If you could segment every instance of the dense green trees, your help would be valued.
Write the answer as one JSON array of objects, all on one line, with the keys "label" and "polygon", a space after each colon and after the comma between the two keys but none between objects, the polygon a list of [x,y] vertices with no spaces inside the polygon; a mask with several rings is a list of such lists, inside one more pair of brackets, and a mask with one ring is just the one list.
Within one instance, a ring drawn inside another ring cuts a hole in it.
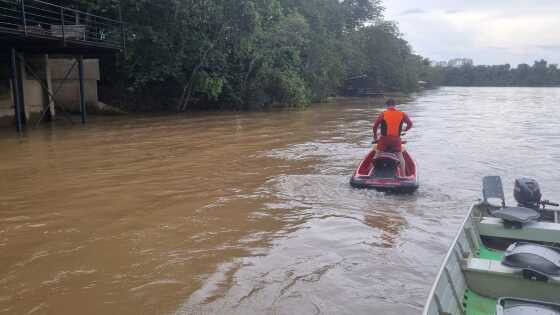
[{"label": "dense green trees", "polygon": [[442,76],[442,84],[452,86],[524,86],[533,87],[540,86],[544,87],[551,86],[560,86],[560,69],[554,64],[548,64],[546,60],[534,61],[533,66],[525,64],[521,64],[516,68],[511,68],[510,64],[487,66],[483,65],[477,66],[468,66],[456,68],[452,67],[438,68]]},{"label": "dense green trees", "polygon": [[[105,70],[116,90],[126,90],[131,109],[162,109],[184,111],[190,108],[231,108],[244,109],[279,104],[287,106],[302,106],[337,93],[348,76],[367,74],[378,82],[378,88],[386,90],[411,91],[417,89],[417,81],[430,73],[425,60],[413,54],[407,42],[402,39],[396,25],[383,19],[380,0],[121,0],[122,13],[128,25],[128,46],[124,62],[117,67],[105,64]],[[119,0],[81,0],[80,6],[96,13],[116,12]]]}]

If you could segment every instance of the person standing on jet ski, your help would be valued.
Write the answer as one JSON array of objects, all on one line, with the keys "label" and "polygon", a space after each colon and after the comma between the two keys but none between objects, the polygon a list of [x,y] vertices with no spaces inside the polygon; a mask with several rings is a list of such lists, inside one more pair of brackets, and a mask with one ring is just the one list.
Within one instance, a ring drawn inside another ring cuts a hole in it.
[{"label": "person standing on jet ski", "polygon": [[[413,124],[407,114],[396,109],[396,103],[394,99],[389,99],[386,103],[387,109],[378,116],[373,126],[373,134],[374,140],[377,144],[377,151],[388,152],[393,152],[398,155],[400,162],[401,172],[404,176],[406,173],[406,167],[404,158],[402,152],[402,141],[400,137],[403,130],[403,124],[406,124],[406,129],[403,131],[407,131],[412,128]],[[377,132],[380,126],[381,128],[381,137],[378,138]]]}]

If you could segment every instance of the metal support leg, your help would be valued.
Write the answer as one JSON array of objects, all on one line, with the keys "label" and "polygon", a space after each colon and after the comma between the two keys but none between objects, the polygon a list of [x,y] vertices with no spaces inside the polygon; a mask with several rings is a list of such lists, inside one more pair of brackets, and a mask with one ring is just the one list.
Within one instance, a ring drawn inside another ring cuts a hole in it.
[{"label": "metal support leg", "polygon": [[11,49],[11,61],[12,83],[12,89],[14,105],[16,124],[17,132],[21,132],[23,128],[21,103],[22,101],[20,97],[21,95],[20,90],[21,86],[18,74],[18,66],[15,49]]},{"label": "metal support leg", "polygon": [[51,95],[53,95],[53,91],[51,73],[49,55],[45,53],[44,57],[45,69],[45,84],[44,88],[46,88],[46,89],[45,93],[47,102],[45,103],[46,107],[44,108],[48,108],[49,114],[49,120],[52,121],[54,120],[56,113],[56,109],[55,102],[53,98],[51,98]]},{"label": "metal support leg", "polygon": [[80,55],[78,58],[79,68],[79,77],[80,97],[80,106],[82,123],[85,124],[86,122],[87,115],[86,110],[87,110],[85,102],[85,98],[84,85],[83,81],[84,77],[83,60],[83,56]]},{"label": "metal support leg", "polygon": [[22,53],[18,55],[16,51],[16,55],[17,61],[17,70],[19,90],[20,108],[21,122],[24,127],[26,125],[28,116],[25,99],[25,87],[26,89],[25,82],[26,78],[25,65],[25,55]]}]

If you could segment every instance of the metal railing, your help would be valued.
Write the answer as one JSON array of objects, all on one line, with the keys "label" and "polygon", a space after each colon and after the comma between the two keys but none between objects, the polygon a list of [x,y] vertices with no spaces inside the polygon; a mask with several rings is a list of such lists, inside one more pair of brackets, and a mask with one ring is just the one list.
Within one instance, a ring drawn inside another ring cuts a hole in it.
[{"label": "metal railing", "polygon": [[74,44],[85,44],[123,50],[125,46],[125,39],[124,22],[102,17],[70,8],[60,6],[37,0],[0,0],[0,33],[5,32],[30,37],[59,40],[65,45],[69,43]]}]

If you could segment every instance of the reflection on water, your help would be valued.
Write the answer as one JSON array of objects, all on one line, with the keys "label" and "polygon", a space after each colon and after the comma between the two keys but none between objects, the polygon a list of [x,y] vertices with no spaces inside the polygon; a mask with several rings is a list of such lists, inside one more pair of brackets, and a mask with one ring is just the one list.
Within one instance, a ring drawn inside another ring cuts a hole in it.
[{"label": "reflection on water", "polygon": [[[382,212],[374,214],[365,215],[364,220],[367,225],[375,229],[378,229],[382,231],[380,238],[380,243],[377,245],[386,248],[390,248],[396,246],[398,241],[399,233],[401,229],[406,228],[407,223],[405,218],[398,214],[392,213]],[[372,245],[376,243],[371,243]]]},{"label": "reflection on water", "polygon": [[379,110],[365,100],[318,105],[307,111],[267,113],[241,113],[197,114],[187,117],[131,118],[97,121],[84,128],[54,128],[32,131],[21,140],[6,133],[0,138],[0,220],[0,314],[104,314],[216,313],[223,314],[402,314],[417,313],[421,309],[434,276],[455,231],[470,203],[479,197],[480,179],[485,174],[502,174],[507,191],[517,175],[536,176],[548,197],[560,191],[552,165],[560,161],[560,141],[557,126],[560,89],[474,88],[447,88],[423,94],[404,107],[416,124],[408,134],[409,150],[419,163],[421,187],[415,195],[402,196],[352,189],[348,183],[349,175],[371,145],[371,121]]}]

